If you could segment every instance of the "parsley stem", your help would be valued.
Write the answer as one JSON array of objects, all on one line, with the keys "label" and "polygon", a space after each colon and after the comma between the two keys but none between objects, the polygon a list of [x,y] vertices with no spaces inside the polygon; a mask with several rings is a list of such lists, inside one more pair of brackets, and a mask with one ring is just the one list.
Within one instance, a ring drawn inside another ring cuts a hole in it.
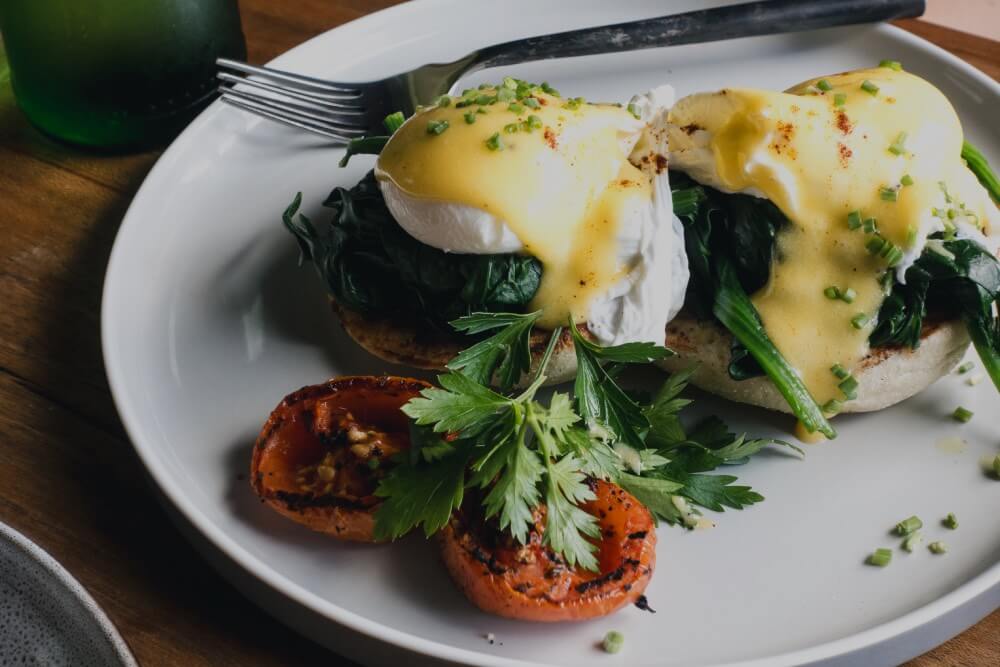
[{"label": "parsley stem", "polygon": [[531,401],[537,391],[547,379],[544,373],[553,353],[555,347],[562,336],[563,328],[560,326],[553,330],[545,350],[539,362],[535,377],[531,384],[527,387],[523,393],[515,399],[518,402]]},{"label": "parsley stem", "polygon": [[822,410],[810,393],[800,377],[770,340],[760,321],[759,315],[736,276],[734,270],[727,259],[720,256],[717,260],[718,285],[713,313],[738,341],[743,344],[765,372],[788,403],[795,415],[810,432],[819,431],[829,438],[836,438],[836,432],[824,416]]}]

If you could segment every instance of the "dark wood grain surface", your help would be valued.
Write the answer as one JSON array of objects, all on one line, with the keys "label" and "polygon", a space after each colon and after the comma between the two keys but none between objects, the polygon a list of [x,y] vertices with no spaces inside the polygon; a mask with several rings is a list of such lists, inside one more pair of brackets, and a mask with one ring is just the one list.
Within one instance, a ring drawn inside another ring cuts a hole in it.
[{"label": "dark wood grain surface", "polygon": [[[0,518],[36,541],[78,577],[108,613],[144,665],[301,665],[338,664],[338,658],[280,625],[217,576],[186,542],[154,498],[115,412],[104,373],[99,342],[99,308],[104,271],[115,233],[131,198],[158,155],[158,150],[125,156],[100,156],[66,147],[37,133],[17,110],[7,79],[5,61],[0,60],[0,460]],[[264,62],[318,33],[393,3],[388,0],[242,0],[241,7],[251,62]],[[996,612],[977,626],[912,663],[918,665],[1000,665],[1000,612]],[[996,78],[1000,77],[1000,44],[916,21],[903,21],[899,25],[955,53]]]}]

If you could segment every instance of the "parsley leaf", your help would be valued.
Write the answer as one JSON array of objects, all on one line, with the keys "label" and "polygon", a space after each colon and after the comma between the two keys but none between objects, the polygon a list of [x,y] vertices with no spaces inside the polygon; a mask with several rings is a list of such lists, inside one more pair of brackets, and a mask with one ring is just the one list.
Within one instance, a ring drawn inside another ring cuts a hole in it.
[{"label": "parsley leaf", "polygon": [[[543,475],[544,468],[537,452],[526,446],[522,431],[521,435],[508,438],[502,451],[499,455],[504,464],[502,471],[484,501],[487,519],[499,513],[499,526],[501,530],[509,529],[512,535],[522,544],[527,543],[528,533],[534,524],[533,511],[540,499],[538,487]],[[479,483],[483,486],[489,483],[490,479],[481,478]]]},{"label": "parsley leaf", "polygon": [[435,432],[456,432],[462,437],[473,437],[482,433],[492,424],[491,420],[501,416],[510,406],[511,400],[463,375],[456,373],[450,373],[437,377],[442,388],[429,388],[421,391],[421,397],[411,399],[401,410],[419,426],[433,424]]},{"label": "parsley leaf", "polygon": [[572,331],[578,365],[575,383],[575,392],[579,414],[589,425],[598,424],[606,428],[617,439],[637,449],[644,447],[643,435],[649,427],[649,423],[638,404],[623,391],[600,363],[600,354],[594,351],[596,346],[584,340],[574,324]]},{"label": "parsley leaf", "polygon": [[596,497],[585,483],[585,477],[579,470],[579,463],[573,455],[567,455],[554,463],[547,461],[547,481],[545,497],[547,511],[544,542],[557,552],[562,554],[570,567],[580,566],[589,570],[598,570],[598,562],[594,554],[597,546],[583,537],[600,538],[600,530],[596,518],[582,510],[578,505]]},{"label": "parsley leaf", "polygon": [[686,436],[679,418],[679,412],[692,401],[678,397],[683,390],[696,369],[692,368],[672,374],[655,395],[650,405],[643,409],[643,414],[651,425],[645,442],[647,446],[659,449],[666,449],[685,440]]},{"label": "parsley leaf", "polygon": [[541,314],[541,310],[527,314],[495,313],[477,313],[457,319],[451,323],[456,330],[470,334],[476,334],[500,328],[498,333],[460,352],[447,366],[451,371],[458,371],[482,385],[489,385],[495,373],[498,387],[503,392],[509,391],[529,369],[531,363],[530,330]]},{"label": "parsley leaf", "polygon": [[683,490],[681,494],[697,504],[710,510],[719,512],[724,510],[724,506],[734,509],[742,509],[746,506],[762,501],[764,497],[747,486],[732,486],[737,478],[731,475],[716,475],[692,474],[685,477]]},{"label": "parsley leaf", "polygon": [[471,454],[467,451],[456,451],[431,463],[412,465],[404,463],[396,466],[378,485],[375,494],[385,499],[376,512],[374,534],[376,540],[393,540],[421,525],[428,537],[445,526],[454,510],[461,505],[464,494],[464,475]]},{"label": "parsley leaf", "polygon": [[630,474],[622,474],[618,479],[618,484],[634,496],[650,510],[653,514],[673,524],[678,522],[681,518],[672,501],[673,495],[684,487],[682,483],[655,477],[642,477]]}]

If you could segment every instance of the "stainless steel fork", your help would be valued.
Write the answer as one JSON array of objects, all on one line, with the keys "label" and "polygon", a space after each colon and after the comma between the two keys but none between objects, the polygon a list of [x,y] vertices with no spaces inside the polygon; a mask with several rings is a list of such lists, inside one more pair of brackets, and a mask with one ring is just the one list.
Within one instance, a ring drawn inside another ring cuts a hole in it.
[{"label": "stainless steel fork", "polygon": [[449,91],[462,76],[481,69],[548,59],[590,55],[721,40],[914,17],[924,13],[925,0],[767,0],[675,14],[662,17],[527,38],[484,48],[453,62],[428,65],[378,81],[351,83],[334,82],[219,58],[222,100],[252,113],[325,136],[340,144],[367,134],[383,134],[382,121],[389,114],[399,110],[409,116],[421,102],[426,104]]}]

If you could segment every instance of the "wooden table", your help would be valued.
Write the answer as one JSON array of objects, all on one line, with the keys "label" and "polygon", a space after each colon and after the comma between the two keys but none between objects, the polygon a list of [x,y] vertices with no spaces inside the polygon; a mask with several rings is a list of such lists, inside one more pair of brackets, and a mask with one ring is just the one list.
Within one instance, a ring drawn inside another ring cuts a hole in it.
[{"label": "wooden table", "polygon": [[[0,341],[0,518],[37,542],[77,576],[109,614],[144,665],[297,665],[337,663],[337,658],[274,621],[216,575],[185,541],[155,500],[116,414],[105,377],[99,341],[99,315],[102,281],[112,242],[127,205],[160,152],[113,157],[89,154],[55,143],[31,129],[14,105],[4,61],[0,62]],[[393,3],[389,0],[242,0],[241,7],[251,62],[261,63],[327,29]],[[919,665],[1000,665],[1000,611],[912,664]],[[903,21],[899,25],[948,49],[997,78],[1000,74],[1000,44],[916,21]]]}]

